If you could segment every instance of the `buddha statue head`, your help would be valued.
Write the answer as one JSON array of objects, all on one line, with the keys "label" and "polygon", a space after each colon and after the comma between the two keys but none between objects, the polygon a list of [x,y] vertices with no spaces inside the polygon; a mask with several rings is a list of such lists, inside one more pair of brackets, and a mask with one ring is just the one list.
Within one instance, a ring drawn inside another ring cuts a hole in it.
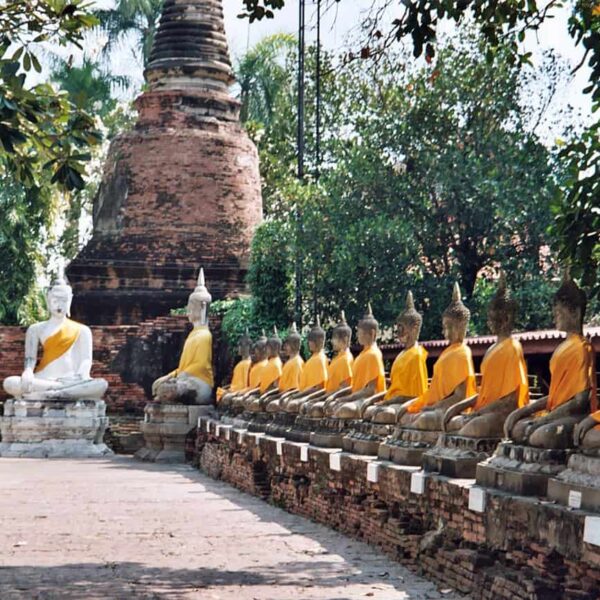
[{"label": "buddha statue head", "polygon": [[352,331],[348,324],[347,324],[344,311],[341,312],[339,321],[333,329],[332,334],[332,343],[333,349],[337,352],[345,351],[350,346]]},{"label": "buddha statue head", "polygon": [[247,327],[243,336],[239,338],[238,343],[238,352],[243,359],[249,358],[251,352],[252,344],[251,338],[250,338],[248,329]]},{"label": "buddha statue head", "polygon": [[295,322],[293,322],[288,331],[288,334],[284,342],[284,350],[285,354],[289,357],[295,356],[299,354],[301,345],[301,336],[298,331]]},{"label": "buddha statue head", "polygon": [[320,324],[320,319],[318,315],[316,317],[316,321],[314,325],[309,332],[307,337],[309,349],[313,354],[319,352],[323,349],[325,341],[325,332],[322,328]]},{"label": "buddha statue head", "polygon": [[518,304],[512,297],[508,288],[504,271],[501,271],[498,283],[498,287],[488,307],[488,318],[487,322],[491,333],[500,337],[509,337],[513,331],[518,309]]},{"label": "buddha statue head", "polygon": [[367,312],[358,323],[357,328],[357,332],[358,342],[364,347],[372,346],[376,341],[379,330],[379,325],[373,314],[371,305],[369,301],[368,305]]},{"label": "buddha statue head", "polygon": [[68,283],[64,275],[59,275],[54,281],[48,290],[46,296],[47,307],[52,317],[57,318],[61,318],[70,316],[71,305],[73,294],[71,286]]},{"label": "buddha statue head", "polygon": [[268,354],[267,345],[267,338],[263,329],[260,337],[256,339],[253,345],[252,350],[252,354],[253,362],[258,362],[262,361],[266,359]]},{"label": "buddha statue head", "polygon": [[277,329],[274,325],[272,333],[267,340],[267,353],[269,358],[274,358],[280,356],[281,349],[282,345],[282,342]]},{"label": "buddha statue head", "polygon": [[443,313],[442,322],[443,332],[444,336],[451,344],[456,343],[462,343],[466,335],[470,317],[470,311],[462,302],[459,284],[456,282],[453,289],[452,300],[450,304]]},{"label": "buddha statue head", "polygon": [[576,283],[571,277],[569,269],[565,269],[562,284],[553,297],[553,314],[556,328],[567,333],[577,333],[582,334],[587,301],[586,296],[584,291],[580,289]]},{"label": "buddha statue head", "polygon": [[400,342],[406,348],[414,346],[418,340],[422,325],[422,315],[416,311],[412,292],[408,291],[407,293],[405,310],[399,315],[397,323],[398,327],[398,338]]},{"label": "buddha statue head", "polygon": [[189,297],[187,307],[187,312],[190,322],[194,324],[194,326],[208,326],[208,310],[209,306],[212,301],[212,298],[206,287],[203,267],[200,271],[196,288]]}]

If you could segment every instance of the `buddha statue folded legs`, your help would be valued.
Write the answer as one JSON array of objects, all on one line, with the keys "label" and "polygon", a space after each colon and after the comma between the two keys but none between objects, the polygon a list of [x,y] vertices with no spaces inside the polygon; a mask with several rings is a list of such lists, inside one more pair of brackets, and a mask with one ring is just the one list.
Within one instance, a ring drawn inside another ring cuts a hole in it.
[{"label": "buddha statue folded legs", "polygon": [[333,329],[332,334],[332,345],[335,355],[327,367],[327,378],[325,386],[307,396],[305,400],[299,407],[298,415],[286,436],[293,441],[304,442],[310,441],[311,435],[320,425],[325,413],[325,407],[335,402],[339,398],[349,394],[351,390],[353,357],[349,349],[351,338],[351,330],[346,321],[343,310],[339,321]]},{"label": "buddha statue folded legs", "polygon": [[281,398],[276,403],[269,403],[267,410],[274,414],[273,421],[273,426],[269,431],[272,435],[287,436],[299,413],[303,404],[314,394],[324,389],[327,382],[327,372],[328,360],[324,352],[325,332],[321,327],[318,315],[315,323],[309,331],[307,338],[311,356],[302,366],[297,389],[293,389],[282,394]]},{"label": "buddha statue folded legs", "polygon": [[[102,398],[109,384],[102,378],[91,378],[93,340],[90,328],[69,318],[73,294],[71,287],[61,275],[48,290],[46,300],[50,316],[47,320],[31,325],[26,331],[24,367],[22,374],[7,377],[4,381],[4,389],[11,397],[4,404],[4,416],[0,417],[0,456],[59,457],[75,457],[98,456],[111,453],[102,440],[107,424],[106,405]],[[38,361],[39,347],[43,352]]]},{"label": "buddha statue folded legs", "polygon": [[498,336],[497,340],[487,351],[481,365],[482,379],[479,393],[453,405],[443,414],[442,425],[443,433],[435,446],[425,453],[423,463],[425,470],[439,472],[444,475],[469,478],[474,477],[477,463],[489,457],[495,449],[503,434],[503,424],[508,415],[517,408],[525,406],[529,399],[529,390],[526,365],[522,348],[519,342],[511,337],[516,315],[516,303],[510,297],[503,272],[501,273],[498,289],[488,308],[488,325],[492,334]]},{"label": "buddha statue folded legs", "polygon": [[200,269],[197,286],[189,297],[187,307],[187,316],[194,328],[186,338],[177,368],[155,380],[152,386],[153,401],[145,406],[145,419],[141,429],[144,436],[144,447],[136,453],[136,457],[142,460],[161,462],[185,462],[185,437],[196,426],[199,416],[212,413],[214,399],[213,395],[214,381],[212,359],[212,335],[209,328],[208,313],[212,298],[206,286],[203,269]]},{"label": "buddha statue folded legs", "polygon": [[358,323],[357,332],[358,340],[363,349],[352,365],[352,384],[350,389],[344,389],[326,399],[323,408],[324,417],[318,428],[311,437],[311,442],[317,445],[338,447],[343,441],[344,434],[348,432],[348,426],[356,417],[360,413],[362,405],[374,394],[385,391],[385,375],[382,354],[376,343],[379,330],[379,325],[372,312],[370,304],[367,313]]},{"label": "buddha statue folded legs", "polygon": [[225,414],[233,414],[233,401],[237,394],[249,388],[249,374],[252,363],[251,356],[252,343],[247,328],[245,333],[238,341],[238,353],[241,358],[234,368],[230,385],[217,390],[217,406],[220,413]]},{"label": "buddha statue folded legs", "polygon": [[477,467],[477,479],[483,485],[498,487],[520,494],[546,495],[548,476],[565,468],[569,456],[574,450],[573,436],[576,426],[590,413],[590,391],[592,387],[592,354],[590,345],[582,333],[586,302],[585,295],[566,272],[562,285],[554,296],[553,313],[557,329],[566,332],[567,337],[553,353],[550,363],[551,380],[548,396],[527,405],[512,412],[505,421],[504,428],[505,435],[510,441],[500,444],[494,456]]},{"label": "buddha statue folded legs", "polygon": [[462,302],[459,285],[455,284],[451,303],[443,314],[442,323],[445,338],[449,341],[449,345],[442,353],[434,365],[433,377],[429,389],[419,396],[400,406],[396,413],[398,424],[390,438],[380,446],[379,457],[386,459],[391,459],[400,464],[420,465],[423,453],[434,445],[441,434],[443,418],[446,410],[467,397],[473,396],[476,392],[474,368],[470,349],[464,342],[471,313]]}]

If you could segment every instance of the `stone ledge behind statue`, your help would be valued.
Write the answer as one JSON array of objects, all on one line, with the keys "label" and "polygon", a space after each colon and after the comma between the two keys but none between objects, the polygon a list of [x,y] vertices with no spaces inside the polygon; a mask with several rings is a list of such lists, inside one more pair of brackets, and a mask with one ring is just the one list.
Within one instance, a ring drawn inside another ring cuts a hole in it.
[{"label": "stone ledge behind statue", "polygon": [[63,457],[90,458],[112,454],[111,450],[104,444],[103,439],[108,422],[106,415],[106,405],[103,400],[89,399],[78,400],[58,398],[40,400],[8,399],[4,405],[4,416],[0,418],[0,457],[59,458]]}]

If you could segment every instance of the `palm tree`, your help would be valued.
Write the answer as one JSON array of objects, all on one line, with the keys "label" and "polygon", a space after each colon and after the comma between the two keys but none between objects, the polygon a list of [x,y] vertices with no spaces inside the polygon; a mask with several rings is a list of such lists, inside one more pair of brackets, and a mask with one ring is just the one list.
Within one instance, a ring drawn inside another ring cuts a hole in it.
[{"label": "palm tree", "polygon": [[235,68],[236,77],[240,90],[239,94],[241,103],[240,117],[243,122],[254,121],[260,123],[267,128],[271,124],[275,107],[282,92],[289,88],[290,71],[286,66],[286,62],[295,48],[296,42],[293,35],[280,33],[267,37],[260,41],[237,61]]},{"label": "palm tree", "polygon": [[100,22],[98,29],[107,35],[107,41],[102,51],[107,56],[118,46],[133,36],[135,40],[133,54],[139,59],[141,54],[141,61],[144,67],[147,65],[150,55],[161,12],[163,0],[117,0],[114,9],[101,9],[94,11]]}]

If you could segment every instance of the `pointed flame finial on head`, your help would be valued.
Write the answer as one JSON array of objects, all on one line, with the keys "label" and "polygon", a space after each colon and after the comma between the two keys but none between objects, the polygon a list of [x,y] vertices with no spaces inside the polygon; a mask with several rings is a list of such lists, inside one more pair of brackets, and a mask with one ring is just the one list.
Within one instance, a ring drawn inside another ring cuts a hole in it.
[{"label": "pointed flame finial on head", "polygon": [[462,303],[461,292],[458,282],[455,282],[453,287],[452,300],[450,304],[443,313],[443,317],[447,317],[467,324],[470,319],[470,310]]},{"label": "pointed flame finial on head", "polygon": [[345,312],[343,309],[342,309],[340,313],[340,323],[347,323]]},{"label": "pointed flame finial on head", "polygon": [[209,292],[206,286],[204,270],[201,266],[199,273],[196,287],[190,296],[189,301],[192,302],[203,302],[209,304],[212,302],[212,297]]},{"label": "pointed flame finial on head", "polygon": [[458,282],[455,282],[454,284],[452,296],[452,302],[462,302],[461,293],[460,287]]},{"label": "pointed flame finial on head", "polygon": [[408,290],[406,298],[406,305],[404,311],[399,315],[398,322],[406,324],[410,326],[414,325],[418,327],[420,332],[420,328],[422,325],[422,317],[415,308],[414,297],[412,291]]},{"label": "pointed flame finial on head", "polygon": [[297,326],[295,321],[293,321],[289,329],[290,333],[297,333]]}]

